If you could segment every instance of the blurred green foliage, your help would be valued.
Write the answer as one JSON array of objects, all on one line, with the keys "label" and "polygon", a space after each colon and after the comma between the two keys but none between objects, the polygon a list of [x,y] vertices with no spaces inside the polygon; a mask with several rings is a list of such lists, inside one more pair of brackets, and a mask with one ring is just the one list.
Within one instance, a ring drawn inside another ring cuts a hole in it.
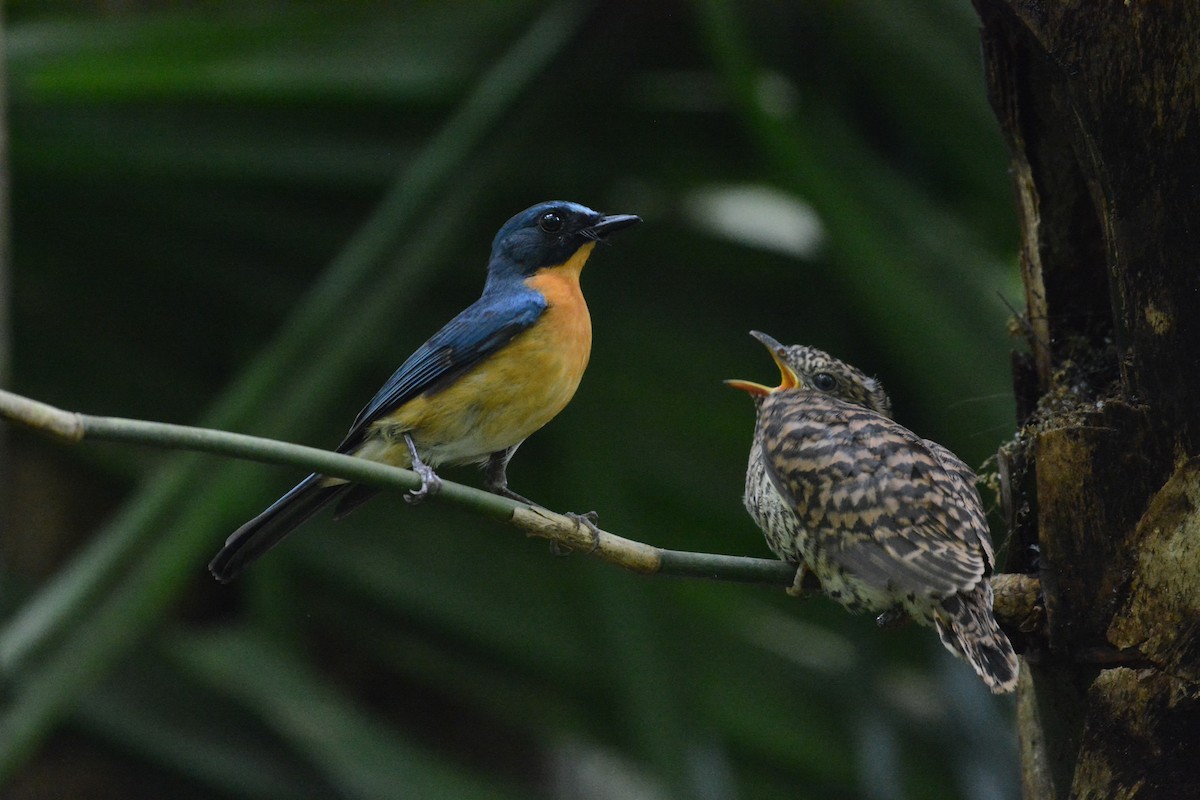
[{"label": "blurred green foliage", "polygon": [[[1002,296],[1017,297],[1006,158],[984,97],[974,17],[966,0],[552,4],[501,2],[119,4],[98,8],[29,0],[10,4],[6,36],[13,191],[13,388],[68,409],[218,426],[332,446],[363,403],[413,348],[479,293],[490,236],[508,216],[541,199],[569,199],[647,220],[594,257],[583,277],[596,328],[592,365],[572,406],[524,445],[509,472],[515,488],[556,509],[598,509],[607,529],[667,547],[762,556],[767,549],[739,503],[753,410],[721,378],[771,379],[772,366],[747,330],[823,347],[882,378],[903,422],[979,465],[1012,428]],[[93,444],[70,450],[15,432],[0,638],[0,774],[15,796],[725,798],[999,798],[1017,795],[1011,707],[993,697],[923,629],[886,633],[822,600],[800,603],[768,588],[634,577],[581,557],[557,558],[509,530],[436,503],[413,509],[386,495],[337,525],[321,517],[227,588],[214,584],[203,567],[226,534],[301,476],[281,469]]]}]

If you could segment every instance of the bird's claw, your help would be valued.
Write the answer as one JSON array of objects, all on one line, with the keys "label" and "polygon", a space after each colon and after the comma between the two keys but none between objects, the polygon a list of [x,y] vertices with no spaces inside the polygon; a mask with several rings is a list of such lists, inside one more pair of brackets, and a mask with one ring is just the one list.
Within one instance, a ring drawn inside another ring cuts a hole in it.
[{"label": "bird's claw", "polygon": [[792,583],[786,590],[788,596],[802,598],[807,596],[808,592],[803,585],[810,571],[807,563],[802,562],[798,566]]},{"label": "bird's claw", "polygon": [[419,488],[404,493],[403,497],[408,504],[415,505],[438,493],[442,487],[442,481],[432,468],[424,464],[413,465],[413,470],[421,477],[422,483]]},{"label": "bird's claw", "polygon": [[588,553],[594,553],[600,548],[601,540],[601,532],[598,526],[598,513],[594,511],[581,513],[567,512],[563,515],[572,520],[579,526],[585,527],[589,530],[592,540],[592,545]]}]

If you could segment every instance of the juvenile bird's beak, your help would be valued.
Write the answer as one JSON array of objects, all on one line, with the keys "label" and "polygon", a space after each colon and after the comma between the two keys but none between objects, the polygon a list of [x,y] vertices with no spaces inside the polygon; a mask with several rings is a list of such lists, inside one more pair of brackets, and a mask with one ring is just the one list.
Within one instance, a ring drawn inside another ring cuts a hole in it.
[{"label": "juvenile bird's beak", "polygon": [[777,387],[769,387],[757,383],[735,379],[727,380],[723,382],[732,388],[738,389],[757,396],[764,396],[780,391],[795,388],[800,384],[799,378],[783,359],[784,346],[766,334],[756,331],[751,331],[751,335],[758,340],[767,348],[780,371],[781,381]]},{"label": "juvenile bird's beak", "polygon": [[642,221],[639,216],[626,214],[605,215],[594,225],[589,228],[590,238],[603,239],[612,233],[632,226]]}]

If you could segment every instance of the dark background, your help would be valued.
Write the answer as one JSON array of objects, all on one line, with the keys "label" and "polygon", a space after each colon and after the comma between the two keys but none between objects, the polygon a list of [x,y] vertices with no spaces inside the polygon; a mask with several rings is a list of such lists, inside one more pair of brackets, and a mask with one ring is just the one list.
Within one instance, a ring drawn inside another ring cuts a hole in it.
[{"label": "dark background", "polygon": [[[829,350],[884,381],[899,420],[979,466],[1013,430],[1005,302],[1020,298],[1007,160],[983,92],[976,20],[967,0],[764,3],[107,3],[10,2],[6,30],[12,199],[11,388],[70,410],[230,428],[332,447],[376,388],[417,345],[480,292],[490,237],[508,216],[542,199],[567,199],[646,220],[596,253],[582,276],[596,335],[591,365],[574,403],[523,446],[508,472],[514,488],[557,510],[599,510],[605,529],[668,548],[769,556],[739,500],[754,414],[747,398],[720,385],[729,376],[771,382],[775,370],[749,329]],[[794,601],[776,589],[628,575],[583,556],[553,557],[544,543],[442,504],[411,509],[390,493],[336,525],[323,516],[226,588],[204,570],[225,535],[301,477],[300,471],[98,443],[69,448],[9,429],[0,626],[0,774],[6,797],[1000,798],[1018,794],[1011,701],[998,700],[924,628],[885,632],[824,600]],[[524,69],[534,76],[516,96],[494,82]],[[445,476],[477,485],[481,475],[463,468]],[[42,632],[36,647],[21,650],[29,625]]]}]

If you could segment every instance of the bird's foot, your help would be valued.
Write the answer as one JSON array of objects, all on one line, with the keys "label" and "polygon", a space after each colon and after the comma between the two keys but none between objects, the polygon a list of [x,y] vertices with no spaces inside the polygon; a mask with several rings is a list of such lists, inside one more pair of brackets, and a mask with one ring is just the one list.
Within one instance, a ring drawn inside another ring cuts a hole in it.
[{"label": "bird's foot", "polygon": [[413,470],[421,477],[422,483],[418,489],[408,491],[403,494],[405,501],[411,505],[419,504],[429,497],[437,494],[442,489],[442,481],[432,468],[422,463],[413,464]]},{"label": "bird's foot", "polygon": [[885,629],[892,630],[899,629],[909,624],[912,620],[911,616],[900,606],[893,606],[877,616],[875,621],[878,627]]},{"label": "bird's foot", "polygon": [[795,574],[792,585],[787,588],[786,592],[789,596],[801,598],[807,596],[808,591],[803,585],[810,571],[806,563],[802,562],[799,565]]},{"label": "bird's foot", "polygon": [[411,468],[421,478],[422,484],[418,489],[405,492],[403,496],[406,502],[411,505],[415,505],[436,494],[441,490],[442,482],[432,467],[422,462],[417,452],[416,447],[409,433],[404,433],[404,440],[410,456]]},{"label": "bird's foot", "polygon": [[[586,527],[591,534],[592,544],[587,553],[594,553],[599,549],[601,540],[598,525],[598,514],[594,510],[580,514],[566,511],[563,515],[575,522],[577,526]],[[557,541],[551,540],[550,547],[552,554],[560,556],[565,556],[577,551]]]},{"label": "bird's foot", "polygon": [[570,512],[564,513],[564,516],[574,521],[577,526],[585,527],[589,530],[592,540],[592,545],[588,553],[594,553],[600,548],[601,540],[601,532],[598,526],[598,513],[594,511],[589,511],[581,514]]}]

